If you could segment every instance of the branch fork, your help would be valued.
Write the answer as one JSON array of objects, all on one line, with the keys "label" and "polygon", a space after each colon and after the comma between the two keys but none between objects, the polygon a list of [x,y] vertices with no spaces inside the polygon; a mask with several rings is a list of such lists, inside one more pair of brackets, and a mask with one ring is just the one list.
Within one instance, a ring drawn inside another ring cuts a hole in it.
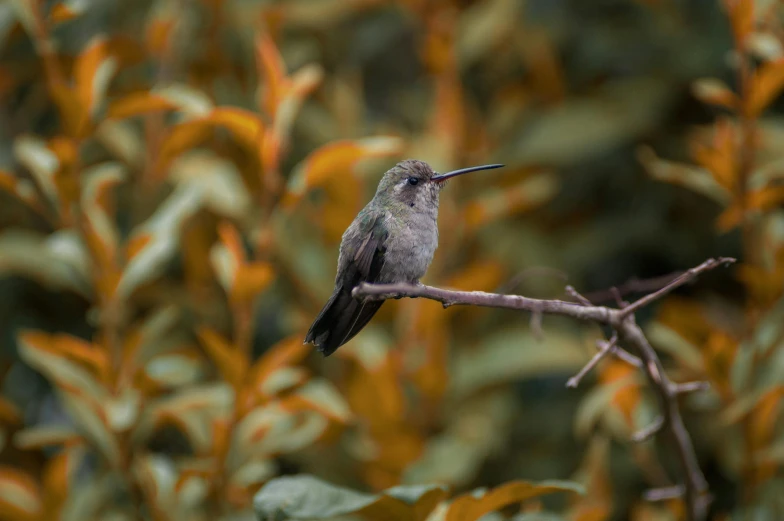
[{"label": "branch fork", "polygon": [[[706,480],[699,466],[691,439],[684,425],[677,398],[684,393],[705,389],[707,384],[700,382],[676,384],[668,378],[657,355],[633,317],[636,312],[707,271],[734,263],[732,258],[707,259],[701,264],[682,273],[659,289],[631,303],[623,302],[620,292],[616,292],[618,308],[594,305],[572,287],[567,287],[566,292],[578,302],[535,299],[521,296],[477,291],[455,291],[419,284],[400,283],[388,284],[359,284],[351,293],[357,299],[378,300],[408,298],[424,298],[440,302],[445,308],[454,305],[467,305],[521,310],[532,313],[532,325],[537,332],[541,327],[541,317],[546,314],[566,316],[607,326],[613,329],[612,337],[599,345],[599,352],[573,377],[567,383],[567,387],[577,387],[583,377],[605,357],[612,354],[643,370],[659,401],[660,414],[653,423],[632,436],[634,441],[643,441],[659,433],[667,432],[673,441],[681,470],[683,484],[669,489],[670,493],[677,489],[683,497],[690,521],[703,521],[706,517],[710,500]],[[628,347],[634,354],[622,349],[619,345]]]}]

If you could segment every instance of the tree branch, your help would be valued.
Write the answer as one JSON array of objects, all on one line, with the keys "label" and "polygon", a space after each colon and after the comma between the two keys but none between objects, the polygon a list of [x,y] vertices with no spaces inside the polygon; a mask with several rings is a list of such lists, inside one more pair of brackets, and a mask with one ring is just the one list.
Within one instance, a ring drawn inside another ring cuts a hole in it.
[{"label": "tree branch", "polygon": [[604,290],[594,291],[584,296],[593,302],[607,302],[612,300],[616,301],[626,295],[653,292],[663,287],[684,273],[680,271],[665,275],[646,279],[631,278],[626,283]]},{"label": "tree branch", "polygon": [[[732,258],[709,259],[700,265],[685,272],[657,291],[619,309],[593,305],[583,297],[579,298],[579,303],[528,298],[522,296],[474,291],[454,291],[425,285],[403,283],[370,285],[363,283],[353,289],[352,294],[355,298],[371,300],[382,300],[394,298],[424,298],[441,302],[443,306],[462,305],[515,309],[532,313],[537,324],[539,315],[549,314],[564,316],[609,326],[613,329],[615,342],[611,343],[578,374],[580,378],[607,353],[614,350],[615,343],[625,345],[639,357],[640,365],[660,403],[660,423],[656,431],[667,432],[672,439],[681,469],[683,484],[682,489],[689,521],[704,521],[710,500],[706,481],[698,463],[691,439],[686,429],[679,408],[678,397],[685,389],[670,380],[665,373],[661,362],[634,318],[634,313],[706,271],[735,262]],[[580,295],[571,288],[572,295]],[[689,390],[695,390],[693,384]]]}]

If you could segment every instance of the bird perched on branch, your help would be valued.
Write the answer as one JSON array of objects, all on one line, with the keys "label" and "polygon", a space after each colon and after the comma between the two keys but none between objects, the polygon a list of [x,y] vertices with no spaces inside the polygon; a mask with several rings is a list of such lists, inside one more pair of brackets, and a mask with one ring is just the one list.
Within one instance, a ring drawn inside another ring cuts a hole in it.
[{"label": "bird perched on branch", "polygon": [[465,173],[503,167],[499,164],[476,166],[439,174],[423,161],[408,159],[399,163],[385,173],[372,200],[362,209],[343,235],[340,250],[333,294],[314,321],[306,335],[305,343],[313,343],[324,356],[328,356],[358,333],[378,311],[384,301],[362,301],[352,297],[352,290],[361,283],[418,283],[432,261],[438,242],[437,216],[439,205],[439,194],[448,179]]}]

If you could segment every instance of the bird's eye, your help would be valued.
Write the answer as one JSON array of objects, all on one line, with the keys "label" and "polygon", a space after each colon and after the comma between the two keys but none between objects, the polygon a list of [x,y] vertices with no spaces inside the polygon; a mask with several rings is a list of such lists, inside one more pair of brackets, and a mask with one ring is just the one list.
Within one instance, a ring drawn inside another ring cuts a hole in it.
[{"label": "bird's eye", "polygon": [[417,185],[419,181],[419,179],[415,177],[408,177],[407,181],[409,182],[407,183],[413,186]]}]

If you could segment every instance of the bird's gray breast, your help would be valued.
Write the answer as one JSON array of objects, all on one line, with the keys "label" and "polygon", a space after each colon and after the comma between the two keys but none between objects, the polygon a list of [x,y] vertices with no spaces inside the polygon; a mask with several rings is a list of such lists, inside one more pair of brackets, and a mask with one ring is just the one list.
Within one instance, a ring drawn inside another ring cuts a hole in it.
[{"label": "bird's gray breast", "polygon": [[433,258],[438,242],[437,214],[435,210],[425,213],[419,213],[402,216],[387,214],[386,223],[389,234],[386,243],[386,251],[383,267],[380,274],[381,282],[416,282],[425,274]]}]

